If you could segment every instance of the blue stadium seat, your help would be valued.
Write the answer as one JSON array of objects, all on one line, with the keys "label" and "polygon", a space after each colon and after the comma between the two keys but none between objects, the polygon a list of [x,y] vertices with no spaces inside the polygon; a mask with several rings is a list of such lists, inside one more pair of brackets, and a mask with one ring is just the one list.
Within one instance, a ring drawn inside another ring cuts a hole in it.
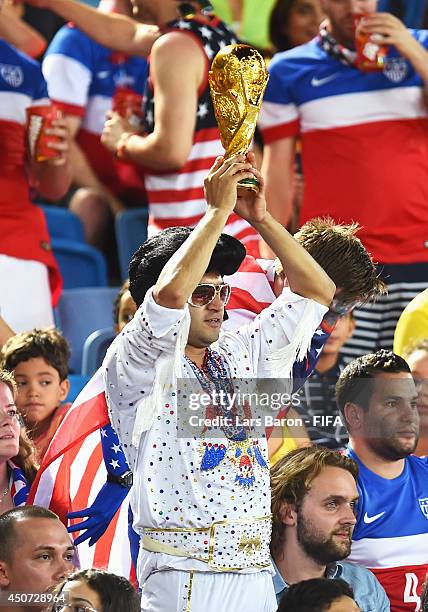
[{"label": "blue stadium seat", "polygon": [[87,383],[91,377],[75,374],[70,374],[68,377],[70,384],[70,390],[68,395],[65,401],[73,403],[81,391]]},{"label": "blue stadium seat", "polygon": [[115,218],[115,229],[117,244],[120,269],[122,279],[125,280],[128,276],[128,267],[133,254],[137,249],[147,238],[147,234],[148,212],[147,208],[135,208],[118,213]]},{"label": "blue stadium seat", "polygon": [[82,366],[82,375],[92,376],[98,369],[101,365],[108,348],[116,335],[111,327],[98,330],[89,335],[85,342],[83,347]]},{"label": "blue stadium seat", "polygon": [[66,239],[84,243],[84,235],[83,226],[78,216],[67,209],[55,206],[47,205],[40,205],[40,208],[43,210],[47,223],[49,235],[54,238]]},{"label": "blue stadium seat", "polygon": [[107,285],[107,265],[104,257],[101,252],[89,245],[65,239],[55,238],[53,237],[51,241],[53,251],[61,272],[63,279],[63,285],[64,289],[69,289],[81,287],[103,287]]},{"label": "blue stadium seat", "polygon": [[55,311],[55,322],[57,327],[61,329],[71,346],[70,372],[78,374],[82,373],[82,356],[84,343],[90,334],[99,329],[110,327],[113,331],[113,304],[118,292],[118,288],[104,287],[91,287],[75,289],[64,290]]}]

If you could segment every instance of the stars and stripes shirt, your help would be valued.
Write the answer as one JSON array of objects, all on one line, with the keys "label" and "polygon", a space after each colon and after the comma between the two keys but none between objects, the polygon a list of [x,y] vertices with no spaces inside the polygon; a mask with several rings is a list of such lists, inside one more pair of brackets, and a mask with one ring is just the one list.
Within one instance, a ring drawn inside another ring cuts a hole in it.
[{"label": "stars and stripes shirt", "polygon": [[[150,217],[149,222],[149,236],[170,226],[195,226],[205,213],[206,205],[203,186],[204,180],[217,156],[225,154],[220,139],[220,134],[215,117],[208,82],[208,73],[213,59],[221,48],[237,42],[232,31],[216,17],[210,16],[177,20],[169,23],[167,30],[177,32],[189,36],[198,43],[206,60],[206,73],[202,84],[198,92],[198,107],[191,151],[185,165],[178,171],[161,171],[157,172],[146,168],[146,186],[148,197]],[[229,219],[224,231],[241,240],[251,254],[258,254],[258,235],[248,223],[233,213]],[[149,77],[146,89],[145,100],[145,128],[147,134],[153,133],[154,123],[156,93]],[[170,70],[179,70],[179,66],[174,66],[172,58]]]},{"label": "stars and stripes shirt", "polygon": [[115,476],[120,476],[126,472],[129,468],[117,435],[110,423],[101,428],[100,431],[104,462],[110,473]]}]

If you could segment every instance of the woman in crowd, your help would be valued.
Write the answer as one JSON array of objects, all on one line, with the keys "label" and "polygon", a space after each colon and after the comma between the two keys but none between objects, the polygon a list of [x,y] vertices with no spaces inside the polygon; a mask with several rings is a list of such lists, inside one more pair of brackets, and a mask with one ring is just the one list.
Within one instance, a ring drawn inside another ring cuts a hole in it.
[{"label": "woman in crowd", "polygon": [[127,579],[121,576],[97,569],[86,569],[70,575],[53,590],[58,599],[47,612],[136,612],[140,612],[140,602],[139,597],[135,589]]},{"label": "woman in crowd", "polygon": [[306,43],[317,35],[320,24],[324,17],[320,0],[277,0],[272,12],[270,20],[270,36],[274,52],[284,51]]},{"label": "woman in crowd", "polygon": [[16,384],[11,374],[0,370],[0,514],[16,506],[24,505],[28,495],[30,485],[36,475],[37,469],[34,457],[34,448],[27,436],[25,429],[21,423],[19,414],[14,403],[16,395]]}]

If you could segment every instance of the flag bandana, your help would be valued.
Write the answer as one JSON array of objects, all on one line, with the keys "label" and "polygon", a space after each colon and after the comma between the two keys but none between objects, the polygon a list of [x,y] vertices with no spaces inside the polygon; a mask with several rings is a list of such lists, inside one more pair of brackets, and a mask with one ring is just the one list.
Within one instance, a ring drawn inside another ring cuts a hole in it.
[{"label": "flag bandana", "polygon": [[328,21],[324,21],[320,26],[319,37],[319,42],[321,47],[327,54],[336,59],[343,64],[351,67],[355,65],[357,56],[356,52],[337,42],[337,41],[327,29]]}]

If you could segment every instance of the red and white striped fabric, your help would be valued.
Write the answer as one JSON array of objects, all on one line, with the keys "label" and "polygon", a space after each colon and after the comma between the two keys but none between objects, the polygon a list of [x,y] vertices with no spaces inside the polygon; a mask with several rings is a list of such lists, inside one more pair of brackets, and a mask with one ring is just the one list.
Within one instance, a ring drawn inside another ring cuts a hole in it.
[{"label": "red and white striped fabric", "polygon": [[[45,455],[36,479],[31,489],[27,504],[34,504],[49,508],[58,515],[64,524],[68,525],[67,513],[85,508],[91,505],[100,489],[106,481],[107,473],[104,463],[99,430],[109,422],[101,372],[99,370],[79,395],[58,429]],[[107,568],[108,570],[134,579],[129,546],[123,544],[128,537],[128,504],[125,500],[107,530],[94,546],[89,547],[87,540],[78,546],[79,561],[82,568],[97,567]]]},{"label": "red and white striped fabric", "polygon": [[[201,129],[196,135],[188,161],[179,171],[171,173],[152,173],[147,170],[146,179],[146,186],[149,202],[150,215],[149,222],[149,237],[168,227],[183,226],[194,227],[201,219],[206,211],[207,205],[204,194],[204,180],[217,157],[225,153],[220,141],[220,134],[218,128]],[[258,255],[258,236],[252,227],[243,219],[232,212],[223,231],[240,240],[252,254]]]},{"label": "red and white striped fabric", "polygon": [[251,256],[246,256],[239,269],[234,275],[225,277],[225,282],[228,282],[232,288],[231,296],[227,308],[229,319],[223,323],[223,329],[234,329],[249,322],[265,308],[269,306],[275,299],[275,295],[273,291],[273,285],[275,273],[274,261],[270,260],[256,259]]}]

